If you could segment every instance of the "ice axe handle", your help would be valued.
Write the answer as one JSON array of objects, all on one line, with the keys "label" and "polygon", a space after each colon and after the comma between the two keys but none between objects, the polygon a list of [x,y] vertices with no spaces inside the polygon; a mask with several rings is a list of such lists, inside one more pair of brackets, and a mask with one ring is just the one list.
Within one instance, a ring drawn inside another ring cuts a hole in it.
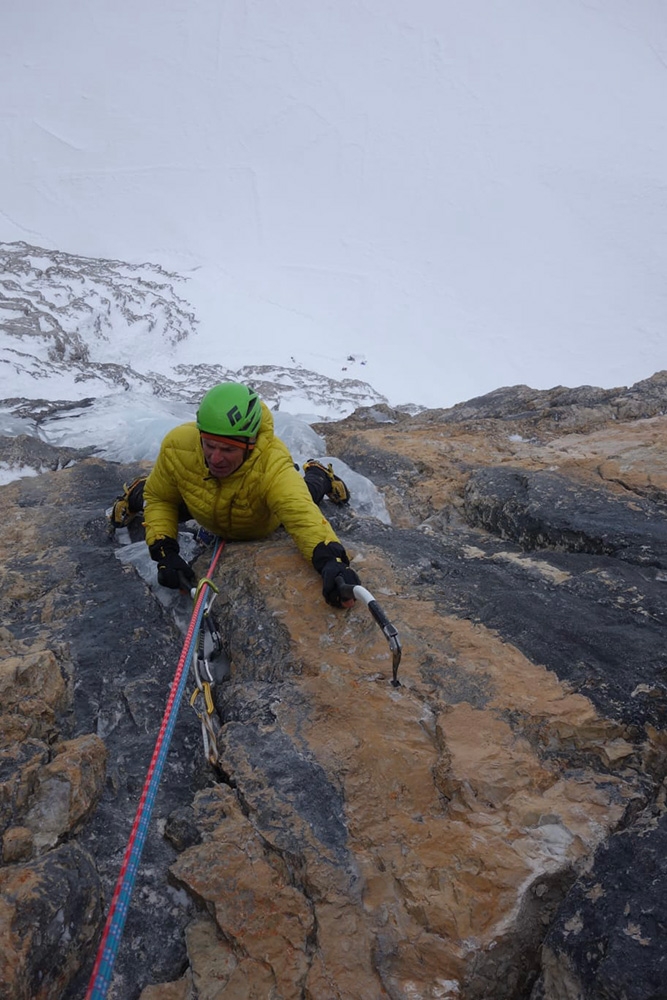
[{"label": "ice axe handle", "polygon": [[180,591],[193,597],[196,591],[196,588],[194,588],[186,575],[183,571],[179,570],[178,572],[179,586]]},{"label": "ice axe handle", "polygon": [[345,583],[342,574],[337,576],[335,580],[336,586],[342,602],[351,601],[355,599],[355,585]]},{"label": "ice axe handle", "polygon": [[375,620],[388,637],[390,635],[395,636],[398,634],[396,629],[391,623],[381,607],[375,600],[371,600],[368,605],[369,610]]}]

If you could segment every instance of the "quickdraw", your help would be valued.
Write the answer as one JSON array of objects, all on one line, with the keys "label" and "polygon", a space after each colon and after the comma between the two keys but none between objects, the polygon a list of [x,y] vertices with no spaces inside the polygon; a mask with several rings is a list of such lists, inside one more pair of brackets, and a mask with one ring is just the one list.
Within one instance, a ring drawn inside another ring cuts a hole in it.
[{"label": "quickdraw", "polygon": [[[201,723],[204,753],[209,763],[215,767],[218,761],[217,732],[214,723],[215,706],[212,691],[214,685],[230,678],[230,663],[223,646],[217,626],[211,612],[212,605],[219,590],[211,581],[200,581],[208,584],[212,592],[204,610],[195,642],[195,655],[193,659],[193,670],[195,686],[190,701]],[[191,593],[196,602],[198,589]],[[203,708],[198,708],[200,700],[203,704]]]}]

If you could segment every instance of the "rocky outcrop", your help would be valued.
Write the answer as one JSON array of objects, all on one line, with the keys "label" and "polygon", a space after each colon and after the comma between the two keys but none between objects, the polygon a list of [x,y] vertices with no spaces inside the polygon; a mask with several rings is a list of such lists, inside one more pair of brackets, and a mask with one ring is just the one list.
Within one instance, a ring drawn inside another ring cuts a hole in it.
[{"label": "rocky outcrop", "polygon": [[[363,604],[341,613],[322,602],[318,578],[282,532],[264,542],[227,545],[215,581],[220,590],[214,608],[232,666],[231,679],[214,688],[218,735],[215,767],[204,756],[199,718],[185,700],[180,712],[109,993],[117,1000],[248,998],[484,1000],[657,1000],[665,973],[667,691],[664,634],[666,606],[667,382],[663,373],[629,390],[503,390],[451,410],[408,415],[380,405],[319,428],[330,450],[381,488],[392,524],[331,507],[327,511],[363,579],[398,630],[403,649],[398,689],[390,685],[392,655],[385,638]],[[3,618],[0,694],[2,866],[0,870],[0,945],[3,998],[82,998],[181,648],[179,625],[188,606],[166,607],[116,552],[102,513],[120,486],[139,470],[88,459],[3,487],[1,606]],[[207,553],[195,565],[205,574]]]}]

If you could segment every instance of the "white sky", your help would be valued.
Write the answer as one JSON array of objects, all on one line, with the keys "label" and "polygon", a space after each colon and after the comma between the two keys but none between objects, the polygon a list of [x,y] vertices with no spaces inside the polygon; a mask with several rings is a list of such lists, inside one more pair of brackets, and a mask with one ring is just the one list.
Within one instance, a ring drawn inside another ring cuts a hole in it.
[{"label": "white sky", "polygon": [[448,405],[511,383],[625,386],[667,366],[667,4],[658,0],[129,0],[3,0],[0,9],[0,239],[135,262],[149,259],[192,275],[190,293],[202,321],[199,341],[183,350],[183,359],[226,364],[297,362],[336,377],[347,354],[364,355],[368,364],[353,373],[396,402]]}]

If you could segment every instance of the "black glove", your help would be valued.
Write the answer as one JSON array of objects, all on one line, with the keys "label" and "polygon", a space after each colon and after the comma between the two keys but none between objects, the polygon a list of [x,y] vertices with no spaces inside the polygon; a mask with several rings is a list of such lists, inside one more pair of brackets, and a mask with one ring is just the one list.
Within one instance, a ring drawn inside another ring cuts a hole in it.
[{"label": "black glove", "polygon": [[349,559],[342,545],[336,542],[318,544],[313,551],[312,562],[316,570],[321,574],[323,581],[322,593],[327,603],[335,607],[343,607],[343,601],[347,602],[355,600],[351,589],[360,583],[359,577],[349,566]]},{"label": "black glove", "polygon": [[180,556],[178,542],[174,539],[167,537],[157,540],[148,548],[152,559],[157,562],[158,578],[158,583],[166,588],[189,590],[196,586],[197,580],[196,575],[187,562]]}]

